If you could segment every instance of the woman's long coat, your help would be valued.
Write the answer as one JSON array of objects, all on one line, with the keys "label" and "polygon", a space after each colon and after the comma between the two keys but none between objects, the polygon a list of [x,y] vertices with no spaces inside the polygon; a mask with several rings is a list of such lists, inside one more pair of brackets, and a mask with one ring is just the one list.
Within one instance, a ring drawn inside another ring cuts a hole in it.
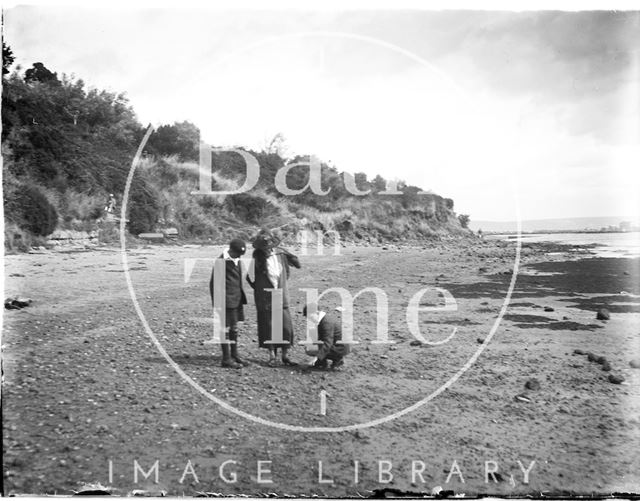
[{"label": "woman's long coat", "polygon": [[276,248],[273,252],[279,258],[282,271],[276,288],[283,290],[283,344],[267,344],[272,338],[271,326],[272,304],[271,292],[266,290],[274,288],[269,278],[266,263],[258,259],[254,259],[254,265],[255,281],[248,280],[254,291],[254,296],[258,318],[258,331],[259,347],[266,348],[289,347],[293,342],[293,326],[289,308],[288,280],[290,272],[290,265],[300,269],[300,263],[297,257],[284,249]]}]

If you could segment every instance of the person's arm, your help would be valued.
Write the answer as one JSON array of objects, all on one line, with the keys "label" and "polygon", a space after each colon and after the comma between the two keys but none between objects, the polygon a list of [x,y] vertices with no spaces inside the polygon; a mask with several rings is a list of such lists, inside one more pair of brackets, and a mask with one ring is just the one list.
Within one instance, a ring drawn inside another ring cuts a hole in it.
[{"label": "person's arm", "polygon": [[283,249],[283,253],[285,257],[287,262],[289,265],[299,269],[301,268],[301,265],[298,257],[285,249]]},{"label": "person's arm", "polygon": [[[255,259],[253,258],[249,261],[248,268],[245,273],[245,277],[247,282],[250,286],[251,288],[255,290],[255,276],[256,272],[255,265]],[[254,275],[254,279],[250,278],[252,273]]]}]

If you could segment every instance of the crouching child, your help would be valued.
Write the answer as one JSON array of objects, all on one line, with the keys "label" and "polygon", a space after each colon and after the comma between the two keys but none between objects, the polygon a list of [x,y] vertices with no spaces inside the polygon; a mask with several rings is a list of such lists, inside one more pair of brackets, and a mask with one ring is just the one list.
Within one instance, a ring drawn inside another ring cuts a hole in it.
[{"label": "crouching child", "polygon": [[311,363],[313,368],[323,370],[329,368],[328,362],[331,361],[331,369],[336,370],[344,365],[344,358],[350,351],[350,346],[342,342],[342,323],[340,318],[335,314],[326,312],[315,308],[315,313],[309,313],[306,305],[303,310],[303,315],[309,320],[317,325],[318,337],[317,345],[306,349],[306,353],[310,356],[316,357]]}]

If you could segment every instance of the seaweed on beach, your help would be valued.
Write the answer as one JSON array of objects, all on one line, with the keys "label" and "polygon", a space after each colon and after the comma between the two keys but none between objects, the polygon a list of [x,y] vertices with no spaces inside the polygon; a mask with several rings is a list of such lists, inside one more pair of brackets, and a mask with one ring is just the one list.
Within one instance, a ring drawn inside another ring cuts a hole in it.
[{"label": "seaweed on beach", "polygon": [[[537,262],[525,265],[546,274],[540,275],[519,274],[516,278],[515,286],[511,297],[517,301],[510,306],[536,306],[529,302],[517,302],[518,299],[556,296],[573,303],[580,309],[593,311],[604,306],[614,312],[630,312],[639,310],[638,305],[632,303],[629,298],[640,294],[640,258],[590,258],[577,260]],[[455,298],[481,298],[502,299],[506,294],[513,277],[509,274],[498,273],[491,275],[484,275],[482,281],[470,283],[450,283],[442,284]],[[586,294],[596,294],[598,297],[587,297]],[[628,305],[614,304],[628,301]]]}]

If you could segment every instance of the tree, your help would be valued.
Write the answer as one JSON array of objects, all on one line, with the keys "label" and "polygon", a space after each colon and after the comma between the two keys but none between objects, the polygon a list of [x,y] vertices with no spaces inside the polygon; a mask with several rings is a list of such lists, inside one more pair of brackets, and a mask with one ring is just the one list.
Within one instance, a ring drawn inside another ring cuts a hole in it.
[{"label": "tree", "polygon": [[153,231],[158,220],[161,214],[161,207],[159,201],[159,195],[153,187],[143,180],[131,185],[130,197],[128,205],[128,213],[129,223],[128,228],[130,233],[136,235],[146,232]]},{"label": "tree", "polygon": [[5,75],[9,73],[9,68],[13,63],[15,59],[11,48],[3,41],[2,44],[2,74]]},{"label": "tree", "polygon": [[470,216],[465,214],[460,214],[458,217],[458,219],[462,228],[468,228],[468,225],[470,220]]},{"label": "tree", "polygon": [[26,70],[24,80],[25,78],[25,82],[42,82],[59,83],[57,73],[52,72],[44,66],[44,64],[40,62],[34,63],[32,68]]},{"label": "tree", "polygon": [[406,209],[411,209],[416,208],[422,206],[423,199],[417,194],[421,191],[420,188],[413,186],[406,186],[401,190],[402,192],[401,198],[402,206]]},{"label": "tree", "polygon": [[56,209],[36,186],[32,186],[28,184],[19,184],[13,189],[6,187],[4,201],[5,215],[7,219],[15,223],[21,228],[30,232],[35,235],[44,236],[51,234],[55,230],[58,219],[58,215]]},{"label": "tree", "polygon": [[383,177],[378,174],[373,180],[373,184],[375,188],[375,192],[385,191],[386,187],[386,181]]},{"label": "tree", "polygon": [[162,125],[151,136],[148,143],[148,148],[151,153],[161,156],[177,155],[181,161],[186,162],[191,161],[196,163],[199,159],[199,149],[200,131],[198,127],[187,121],[179,122],[169,125]]}]

